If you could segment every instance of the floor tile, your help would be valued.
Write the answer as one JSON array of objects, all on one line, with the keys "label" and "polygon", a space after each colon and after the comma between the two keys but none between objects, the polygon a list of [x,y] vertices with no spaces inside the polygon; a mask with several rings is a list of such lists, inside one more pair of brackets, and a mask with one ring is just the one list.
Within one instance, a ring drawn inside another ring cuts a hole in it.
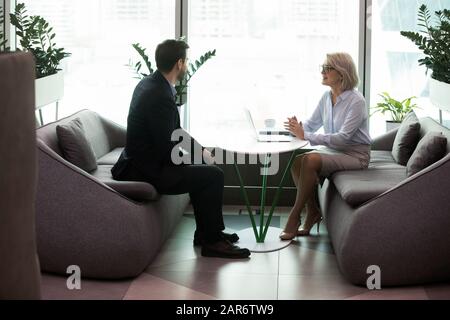
[{"label": "floor tile", "polygon": [[208,272],[191,272],[169,271],[155,271],[152,275],[194,290],[219,299],[230,300],[275,300],[277,296],[277,275],[243,274],[222,273]]},{"label": "floor tile", "polygon": [[279,275],[311,275],[313,276],[318,275],[340,275],[340,273],[337,262],[336,257],[331,254],[306,248],[305,247],[291,244],[290,246],[280,251],[280,260]]},{"label": "floor tile", "polygon": [[192,239],[194,238],[195,226],[195,222],[194,217],[195,216],[185,215],[180,219],[180,221],[171,234],[171,238]]},{"label": "floor tile", "polygon": [[42,274],[41,281],[41,294],[43,300],[96,300],[100,299],[113,300],[118,300],[123,299],[133,279],[118,281],[102,281],[82,279],[81,282],[81,290],[69,290],[66,284],[67,278],[65,277],[47,274]]},{"label": "floor tile", "polygon": [[425,286],[425,290],[429,299],[434,300],[450,300],[450,283],[442,283],[444,284],[439,284],[429,285]]},{"label": "floor tile", "polygon": [[332,244],[328,236],[323,234],[317,235],[313,235],[306,237],[297,237],[294,243],[292,244],[313,250],[319,251],[330,254],[334,254],[334,250],[332,246]]},{"label": "floor tile", "polygon": [[145,273],[134,280],[126,294],[124,299],[127,300],[210,300],[215,298],[181,285]]},{"label": "floor tile", "polygon": [[315,276],[305,275],[280,275],[279,280],[278,295],[278,299],[285,300],[340,300],[366,292],[368,289],[350,285],[342,276],[324,275]]},{"label": "floor tile", "polygon": [[200,247],[193,247],[192,239],[177,238],[173,238],[166,241],[159,253],[151,263],[147,269],[150,268],[161,266],[169,264],[176,263],[183,261],[197,259],[200,255]]},{"label": "floor tile", "polygon": [[403,288],[387,288],[379,290],[371,290],[359,295],[348,298],[350,300],[428,300],[428,297],[423,287],[407,287]]},{"label": "floor tile", "polygon": [[[172,233],[170,238],[183,239],[193,239],[195,230],[195,219],[194,215],[185,214],[181,219],[180,222]],[[250,219],[248,215],[233,215],[229,216],[224,216],[225,232],[237,232],[240,230],[250,227],[251,223]],[[274,217],[275,224],[277,224],[277,219],[279,218]]]},{"label": "floor tile", "polygon": [[[450,283],[430,285],[423,287],[385,288],[379,291],[370,291],[366,288],[355,286],[346,281],[340,273],[334,252],[324,224],[320,227],[320,235],[314,231],[310,237],[297,238],[289,247],[279,251],[268,253],[253,253],[248,260],[236,260],[201,257],[200,247],[193,247],[192,241],[195,229],[194,215],[186,214],[181,220],[154,260],[142,275],[137,278],[123,281],[108,281],[82,280],[82,290],[68,290],[66,286],[66,277],[42,274],[42,299],[174,299],[179,300],[200,299],[267,300],[282,299],[295,300],[336,299],[369,300],[386,299],[390,300],[403,299],[450,299]],[[228,208],[229,212],[224,217],[227,232],[237,232],[251,225],[247,214],[238,215],[238,208]],[[277,212],[272,221],[275,226],[282,226],[286,223],[287,215]]]},{"label": "floor tile", "polygon": [[221,275],[228,274],[269,274],[276,275],[278,272],[278,252],[273,252],[271,253],[252,253],[249,259],[230,259],[199,257],[195,259],[188,260],[161,265],[154,265],[148,268],[146,272],[152,274],[156,271],[189,272],[213,272]]}]

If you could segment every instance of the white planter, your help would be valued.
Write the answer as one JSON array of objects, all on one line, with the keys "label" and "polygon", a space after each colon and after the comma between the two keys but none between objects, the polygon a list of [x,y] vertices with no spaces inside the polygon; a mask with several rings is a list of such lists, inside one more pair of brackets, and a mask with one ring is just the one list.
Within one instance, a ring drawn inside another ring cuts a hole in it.
[{"label": "white planter", "polygon": [[56,102],[62,98],[64,93],[64,80],[62,71],[56,74],[52,75],[42,78],[35,80],[35,92],[36,110],[46,105]]},{"label": "white planter", "polygon": [[431,78],[430,83],[430,99],[433,105],[444,111],[450,112],[450,84],[435,80],[436,79]]},{"label": "white planter", "polygon": [[400,122],[386,121],[386,131],[388,132],[392,130],[397,129],[400,125],[401,123]]}]

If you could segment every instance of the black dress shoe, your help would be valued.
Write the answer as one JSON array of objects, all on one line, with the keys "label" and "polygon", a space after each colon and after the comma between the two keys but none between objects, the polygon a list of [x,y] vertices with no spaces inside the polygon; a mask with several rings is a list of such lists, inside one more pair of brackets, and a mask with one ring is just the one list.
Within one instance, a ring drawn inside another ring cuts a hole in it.
[{"label": "black dress shoe", "polygon": [[[236,243],[239,239],[239,237],[236,233],[228,234],[230,233],[221,232],[222,237],[232,243]],[[203,240],[201,236],[198,236],[197,231],[194,235],[193,245],[196,246],[202,245],[203,244]]]},{"label": "black dress shoe", "polygon": [[214,257],[234,259],[244,259],[250,257],[250,251],[245,248],[241,248],[233,244],[226,240],[222,240],[211,244],[203,244],[201,252],[202,256],[207,257]]}]

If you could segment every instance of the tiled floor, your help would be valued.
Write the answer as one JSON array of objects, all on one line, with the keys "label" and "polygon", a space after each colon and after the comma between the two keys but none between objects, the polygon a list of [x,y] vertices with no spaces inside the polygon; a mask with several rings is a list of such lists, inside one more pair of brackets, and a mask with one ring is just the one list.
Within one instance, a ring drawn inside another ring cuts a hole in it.
[{"label": "tiled floor", "polygon": [[[192,214],[185,215],[170,239],[165,244],[160,253],[146,271],[137,278],[123,281],[104,281],[82,280],[82,289],[69,291],[66,287],[66,278],[47,274],[42,274],[42,294],[44,299],[124,299],[205,300],[209,299],[258,300],[350,299],[355,300],[378,299],[450,299],[450,283],[426,286],[384,289],[377,291],[351,285],[341,276],[325,227],[321,226],[320,234],[313,233],[311,237],[300,238],[288,247],[280,251],[268,253],[254,253],[249,260],[232,260],[200,257],[200,249],[192,247],[193,232],[195,228]],[[224,218],[229,231],[239,231],[249,226],[249,218],[245,215],[238,216],[236,210],[232,209]],[[285,216],[281,215],[273,219],[275,225],[285,225]]]}]

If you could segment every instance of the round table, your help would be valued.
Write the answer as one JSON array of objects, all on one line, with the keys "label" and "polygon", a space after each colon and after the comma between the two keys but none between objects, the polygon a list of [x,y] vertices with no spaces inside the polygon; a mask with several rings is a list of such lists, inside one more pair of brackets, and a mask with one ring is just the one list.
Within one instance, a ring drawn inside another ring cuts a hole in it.
[{"label": "round table", "polygon": [[[232,157],[235,170],[240,183],[240,187],[252,225],[250,228],[243,230],[239,233],[240,238],[239,245],[247,248],[253,252],[269,252],[279,250],[288,246],[291,241],[283,241],[279,239],[279,235],[283,230],[279,228],[270,227],[271,220],[286,178],[288,174],[294,158],[296,155],[312,150],[304,148],[309,142],[295,138],[290,142],[258,142],[255,133],[250,124],[238,130],[232,130],[232,132],[222,133],[220,137],[216,137],[216,143],[215,148],[238,154],[253,155],[264,159],[262,173],[262,186],[260,216],[260,224],[257,226],[253,212],[250,205],[244,183],[234,156]],[[281,180],[279,184],[268,216],[266,220],[264,216],[267,181],[269,163],[273,156],[277,156],[282,153],[286,153],[291,151],[291,155],[283,173]]]}]

